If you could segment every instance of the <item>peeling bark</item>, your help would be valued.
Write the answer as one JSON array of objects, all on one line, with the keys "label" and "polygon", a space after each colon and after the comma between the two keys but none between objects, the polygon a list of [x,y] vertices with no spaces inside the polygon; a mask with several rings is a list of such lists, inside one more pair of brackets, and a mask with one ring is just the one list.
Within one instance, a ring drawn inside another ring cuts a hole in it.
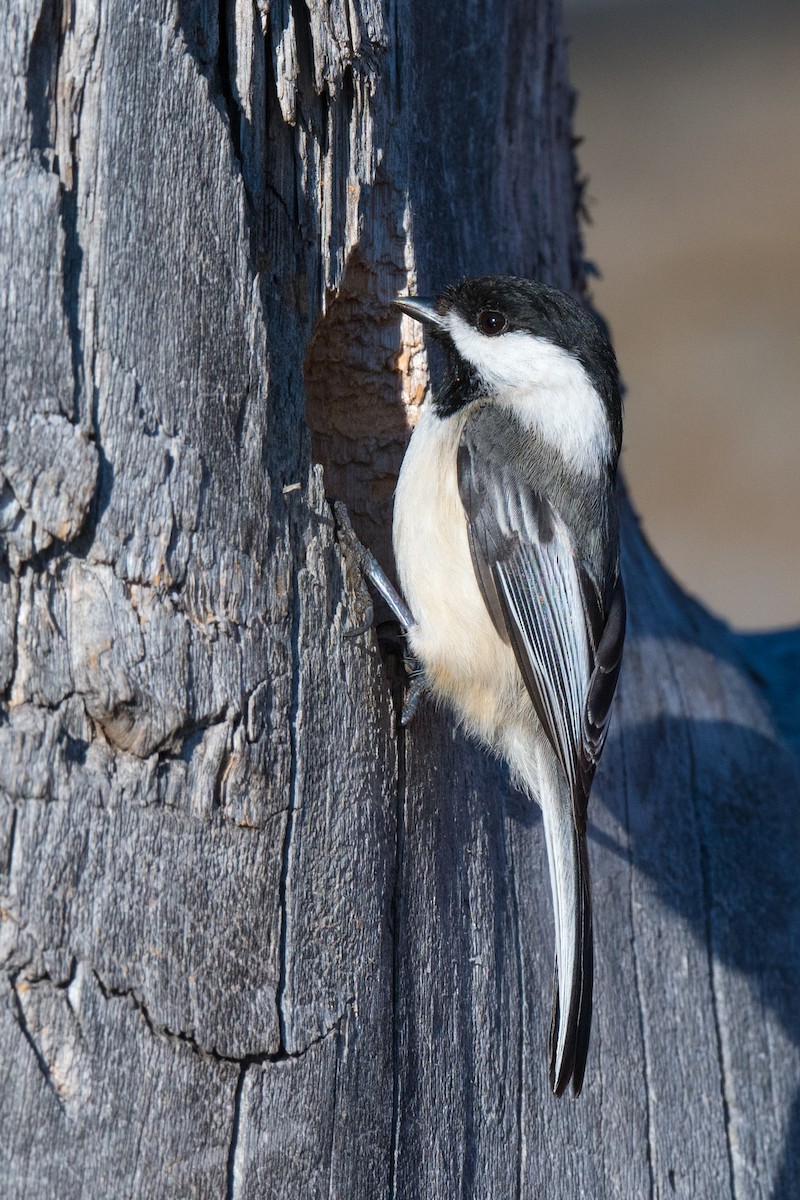
[{"label": "peeling bark", "polygon": [[686,598],[663,573],[626,507],[623,549],[631,628],[615,720],[593,797],[590,836],[597,916],[597,1007],[586,1089],[578,1104],[556,1103],[548,1092],[544,1048],[551,984],[551,917],[539,815],[445,715],[425,710],[410,731],[397,731],[397,663],[381,660],[373,633],[352,639],[360,601],[339,553],[329,499],[345,500],[360,533],[388,564],[392,484],[429,375],[420,334],[387,305],[403,286],[429,293],[462,274],[513,270],[580,292],[583,284],[564,48],[555,4],[493,1],[480,10],[364,0],[174,0],[130,6],[115,0],[25,0],[0,21],[6,71],[0,158],[2,419],[0,439],[0,982],[0,1132],[7,1190],[16,1197],[197,1197],[716,1196],[789,1198],[800,1167],[800,987],[797,768],[797,635],[739,639]]}]

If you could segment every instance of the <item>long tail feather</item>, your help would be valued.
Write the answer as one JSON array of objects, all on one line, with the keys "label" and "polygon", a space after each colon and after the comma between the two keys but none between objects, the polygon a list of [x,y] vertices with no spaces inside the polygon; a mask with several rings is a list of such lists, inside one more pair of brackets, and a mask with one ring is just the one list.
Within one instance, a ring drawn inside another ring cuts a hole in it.
[{"label": "long tail feather", "polygon": [[575,1096],[581,1091],[588,1052],[592,1007],[593,973],[593,942],[589,870],[585,835],[576,828],[571,798],[565,781],[560,781],[541,796],[553,903],[555,931],[555,975],[553,1013],[550,1037],[550,1081],[555,1094],[561,1096],[571,1079]]}]

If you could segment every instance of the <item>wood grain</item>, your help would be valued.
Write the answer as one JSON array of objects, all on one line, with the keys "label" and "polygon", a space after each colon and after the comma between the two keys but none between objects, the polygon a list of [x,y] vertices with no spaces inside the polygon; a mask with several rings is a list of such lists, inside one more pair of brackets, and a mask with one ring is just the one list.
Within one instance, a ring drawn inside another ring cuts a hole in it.
[{"label": "wood grain", "polygon": [[357,528],[385,558],[394,473],[429,374],[424,347],[386,305],[400,286],[430,292],[464,273],[511,270],[579,290],[582,274],[564,51],[556,6],[494,1],[472,15],[452,3],[174,0],[166,5],[26,0],[5,12],[0,221],[2,378],[0,626],[0,964],[0,1130],[5,1190],[15,1197],[563,1197],[791,1197],[800,1165],[797,1093],[800,992],[797,735],[795,638],[738,640],[683,595],[663,572],[626,508],[624,544],[631,627],[616,715],[591,802],[590,846],[596,899],[597,1003],[586,1090],[575,1104],[549,1095],[544,1057],[553,961],[550,906],[539,813],[510,789],[505,773],[429,707],[398,734],[396,662],[381,660],[374,633],[350,637],[363,615],[355,579],[340,554],[328,498],[346,500]]}]

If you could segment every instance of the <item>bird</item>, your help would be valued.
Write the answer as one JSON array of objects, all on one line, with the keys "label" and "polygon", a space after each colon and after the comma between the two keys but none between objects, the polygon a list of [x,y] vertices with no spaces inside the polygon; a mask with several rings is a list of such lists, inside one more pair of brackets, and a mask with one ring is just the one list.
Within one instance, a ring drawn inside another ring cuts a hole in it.
[{"label": "bird", "polygon": [[616,355],[598,319],[575,298],[542,282],[500,275],[467,279],[445,289],[435,300],[398,296],[396,307],[421,324],[445,354],[442,383],[426,399],[402,461],[394,501],[393,544],[398,578],[405,601],[396,609],[405,629],[416,688],[449,705],[466,731],[508,764],[514,783],[542,806],[555,927],[554,998],[549,1040],[551,1088],[560,1097],[570,1085],[577,1096],[584,1082],[591,1026],[594,966],[592,912],[587,839],[587,800],[605,740],[621,663],[626,623],[626,600],[620,569],[617,472],[622,440],[622,397]]}]

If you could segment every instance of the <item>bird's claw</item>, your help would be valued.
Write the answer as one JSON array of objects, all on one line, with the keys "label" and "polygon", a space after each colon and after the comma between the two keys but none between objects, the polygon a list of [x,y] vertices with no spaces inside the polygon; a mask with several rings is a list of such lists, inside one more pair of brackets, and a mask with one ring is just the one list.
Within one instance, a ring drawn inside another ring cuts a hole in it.
[{"label": "bird's claw", "polygon": [[347,639],[356,639],[366,634],[373,627],[374,621],[374,610],[371,601],[361,610],[364,614],[364,619],[360,624],[351,629],[343,630],[341,636]]},{"label": "bird's claw", "polygon": [[403,727],[409,726],[413,720],[418,708],[420,701],[426,693],[428,688],[424,667],[416,657],[407,651],[403,660],[408,682],[406,696],[400,719]]},{"label": "bird's claw", "polygon": [[406,635],[397,621],[390,620],[379,623],[376,631],[380,648],[383,653],[400,659],[405,677],[405,699],[401,715],[401,724],[406,727],[413,719],[422,698],[427,690],[427,685],[424,668],[420,661],[409,649]]}]

